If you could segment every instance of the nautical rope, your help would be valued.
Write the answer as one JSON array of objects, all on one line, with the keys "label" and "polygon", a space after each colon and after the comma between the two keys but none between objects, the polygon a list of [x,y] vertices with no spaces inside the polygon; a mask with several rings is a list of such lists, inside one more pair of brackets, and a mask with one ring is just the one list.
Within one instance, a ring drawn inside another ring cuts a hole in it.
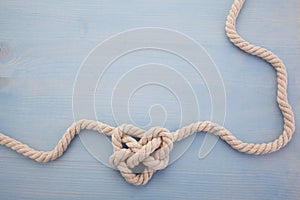
[{"label": "nautical rope", "polygon": [[[174,142],[179,141],[195,133],[204,131],[209,132],[219,137],[226,142],[233,148],[244,153],[257,155],[271,153],[278,150],[286,145],[291,139],[295,128],[293,113],[287,99],[287,75],[285,66],[281,60],[274,54],[266,49],[249,43],[239,36],[236,30],[236,20],[245,0],[235,0],[227,18],[225,30],[228,37],[233,44],[245,52],[259,57],[272,65],[276,71],[277,75],[277,101],[283,117],[284,124],[282,134],[276,139],[267,143],[247,143],[240,140],[224,127],[210,121],[201,121],[194,123],[172,132],[165,128],[155,127],[147,131],[134,126],[127,124],[116,127],[111,126],[98,121],[82,119],[72,124],[67,130],[54,149],[50,151],[39,151],[30,147],[23,143],[6,135],[0,133],[0,144],[10,148],[23,155],[38,162],[47,162],[52,161],[63,155],[64,151],[66,151],[73,138],[84,129],[97,131],[112,137],[112,144],[114,149],[114,153],[110,158],[110,163],[119,169],[123,177],[130,183],[136,185],[142,185],[147,183],[151,178],[154,172],[166,168],[169,160],[169,154],[172,149]],[[132,169],[141,163],[146,167],[142,173],[134,173]]]}]

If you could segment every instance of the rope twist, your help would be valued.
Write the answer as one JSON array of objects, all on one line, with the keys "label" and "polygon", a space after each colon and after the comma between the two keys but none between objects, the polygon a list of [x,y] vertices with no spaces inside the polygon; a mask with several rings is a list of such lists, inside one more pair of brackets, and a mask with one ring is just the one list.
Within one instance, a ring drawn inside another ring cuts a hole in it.
[{"label": "rope twist", "polygon": [[[269,50],[249,43],[239,36],[236,30],[236,20],[245,0],[235,0],[227,18],[225,30],[228,37],[231,42],[245,52],[259,57],[272,65],[276,71],[277,79],[277,101],[283,117],[283,133],[276,139],[267,143],[256,144],[244,142],[235,137],[232,133],[222,126],[210,121],[201,121],[194,123],[172,132],[165,128],[155,127],[147,131],[134,126],[126,124],[117,127],[113,127],[98,121],[82,119],[72,124],[67,130],[53,150],[49,151],[38,151],[24,144],[19,141],[1,133],[0,134],[0,144],[10,148],[23,155],[38,162],[47,162],[52,161],[62,156],[75,136],[82,130],[94,130],[112,137],[112,143],[114,151],[110,158],[110,163],[118,169],[127,182],[137,185],[141,185],[146,184],[157,170],[161,170],[167,167],[169,160],[169,154],[173,147],[173,143],[181,140],[197,132],[209,132],[219,137],[227,143],[233,148],[241,152],[249,154],[258,155],[275,152],[285,146],[291,139],[295,129],[294,116],[290,105],[287,98],[287,75],[285,66],[279,58]],[[133,169],[141,164],[145,166],[144,170],[139,173],[135,173]]]}]

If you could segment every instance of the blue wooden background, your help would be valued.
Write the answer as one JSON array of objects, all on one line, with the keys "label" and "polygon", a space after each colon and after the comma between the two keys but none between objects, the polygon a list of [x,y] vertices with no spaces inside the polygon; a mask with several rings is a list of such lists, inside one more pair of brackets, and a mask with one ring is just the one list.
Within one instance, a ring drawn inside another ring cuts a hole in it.
[{"label": "blue wooden background", "polygon": [[[275,71],[265,62],[241,52],[228,41],[224,33],[224,22],[233,1],[201,0],[177,1],[110,1],[106,0],[86,2],[81,0],[71,1],[29,1],[13,0],[0,2],[0,131],[41,150],[52,149],[73,120],[72,105],[72,90],[76,74],[82,61],[97,44],[114,34],[133,28],[142,27],[159,27],[177,30],[189,36],[204,46],[218,67],[225,85],[227,98],[226,127],[243,140],[251,142],[261,142],[273,140],[281,133],[283,123],[276,102]],[[292,141],[283,149],[273,154],[261,156],[251,156],[236,152],[220,140],[206,159],[199,160],[197,155],[205,134],[198,134],[193,143],[183,156],[165,170],[158,172],[146,186],[136,187],[126,183],[118,172],[102,164],[91,156],[77,137],[64,156],[56,161],[44,164],[34,162],[4,147],[0,147],[0,199],[149,199],[158,198],[171,199],[175,198],[198,199],[299,199],[300,191],[300,130],[296,128],[296,132]],[[295,113],[296,125],[299,125],[300,100],[300,70],[299,66],[300,46],[299,0],[252,0],[247,1],[238,21],[238,31],[247,40],[265,47],[276,53],[285,62],[289,76],[289,99]],[[199,95],[204,100],[198,103],[203,107],[200,119],[209,119],[210,113],[205,107],[205,99],[209,99],[209,94],[204,92],[204,85],[197,85],[197,79],[190,75],[192,85],[199,88]],[[113,123],[112,116],[106,113],[109,108],[98,105],[97,113],[105,123]],[[138,108],[132,110],[132,115],[141,115]],[[170,112],[170,120],[176,116],[176,112]],[[146,123],[147,118],[140,118],[140,123]],[[189,74],[188,68],[183,68],[183,73]]]}]

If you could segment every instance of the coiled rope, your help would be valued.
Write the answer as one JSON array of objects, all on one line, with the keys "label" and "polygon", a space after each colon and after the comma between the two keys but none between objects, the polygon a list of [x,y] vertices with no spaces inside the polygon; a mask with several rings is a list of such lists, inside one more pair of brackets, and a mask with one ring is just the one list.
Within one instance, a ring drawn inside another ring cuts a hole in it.
[{"label": "coiled rope", "polygon": [[[119,169],[126,181],[135,185],[142,185],[147,183],[151,178],[154,172],[165,168],[168,164],[169,158],[169,154],[173,146],[173,142],[179,141],[195,133],[204,131],[209,132],[219,137],[226,142],[233,148],[241,152],[257,155],[271,153],[278,150],[286,145],[291,139],[295,128],[293,113],[287,99],[287,75],[285,66],[281,60],[272,52],[264,48],[249,43],[239,36],[236,30],[236,20],[245,0],[235,0],[227,18],[225,30],[228,37],[233,44],[245,52],[261,58],[272,65],[276,71],[277,75],[277,101],[283,117],[284,124],[282,134],[276,139],[267,143],[247,143],[240,140],[224,127],[210,121],[201,121],[194,123],[172,132],[165,128],[155,127],[147,131],[134,126],[127,124],[116,127],[111,126],[98,121],[83,119],[72,124],[67,130],[53,150],[49,151],[39,151],[28,146],[19,141],[1,133],[0,134],[0,144],[10,148],[23,155],[38,162],[47,162],[52,161],[63,155],[64,151],[66,151],[73,138],[84,129],[97,131],[112,137],[112,144],[114,149],[114,153],[110,158],[110,163]],[[144,171],[140,173],[134,173],[133,168],[140,164],[141,162],[145,167]],[[126,144],[126,149],[123,145]]]}]

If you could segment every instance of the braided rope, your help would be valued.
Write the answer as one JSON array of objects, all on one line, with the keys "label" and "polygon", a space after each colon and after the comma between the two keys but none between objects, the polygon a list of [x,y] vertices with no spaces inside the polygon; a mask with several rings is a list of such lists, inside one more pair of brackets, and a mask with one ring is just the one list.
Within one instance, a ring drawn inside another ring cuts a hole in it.
[{"label": "braided rope", "polygon": [[[269,153],[276,151],[285,146],[291,139],[295,128],[293,113],[287,99],[287,75],[285,66],[281,60],[274,54],[266,49],[249,43],[239,36],[236,30],[236,20],[245,0],[235,0],[227,18],[225,30],[228,37],[233,44],[245,52],[259,57],[272,65],[276,71],[277,75],[277,101],[283,117],[284,124],[282,134],[276,139],[270,142],[257,144],[251,143],[246,143],[238,139],[229,131],[225,128],[217,124],[210,121],[201,121],[194,123],[172,132],[165,128],[155,127],[147,131],[134,126],[126,124],[117,127],[113,127],[98,121],[83,119],[72,124],[67,130],[53,150],[49,151],[39,151],[32,148],[21,142],[1,133],[0,134],[0,144],[10,148],[23,155],[38,162],[47,162],[52,161],[63,155],[74,137],[83,129],[94,130],[112,137],[112,144],[114,148],[114,152],[110,159],[111,164],[119,169],[123,177],[130,183],[137,185],[146,184],[151,178],[155,171],[163,169],[168,166],[169,154],[175,141],[179,141],[195,133],[203,131],[211,133],[219,137],[226,142],[233,148],[244,153],[257,155]],[[134,173],[132,169],[141,163],[146,167],[142,173]],[[125,143],[127,148],[122,147]],[[136,137],[141,138],[136,141]]]}]

